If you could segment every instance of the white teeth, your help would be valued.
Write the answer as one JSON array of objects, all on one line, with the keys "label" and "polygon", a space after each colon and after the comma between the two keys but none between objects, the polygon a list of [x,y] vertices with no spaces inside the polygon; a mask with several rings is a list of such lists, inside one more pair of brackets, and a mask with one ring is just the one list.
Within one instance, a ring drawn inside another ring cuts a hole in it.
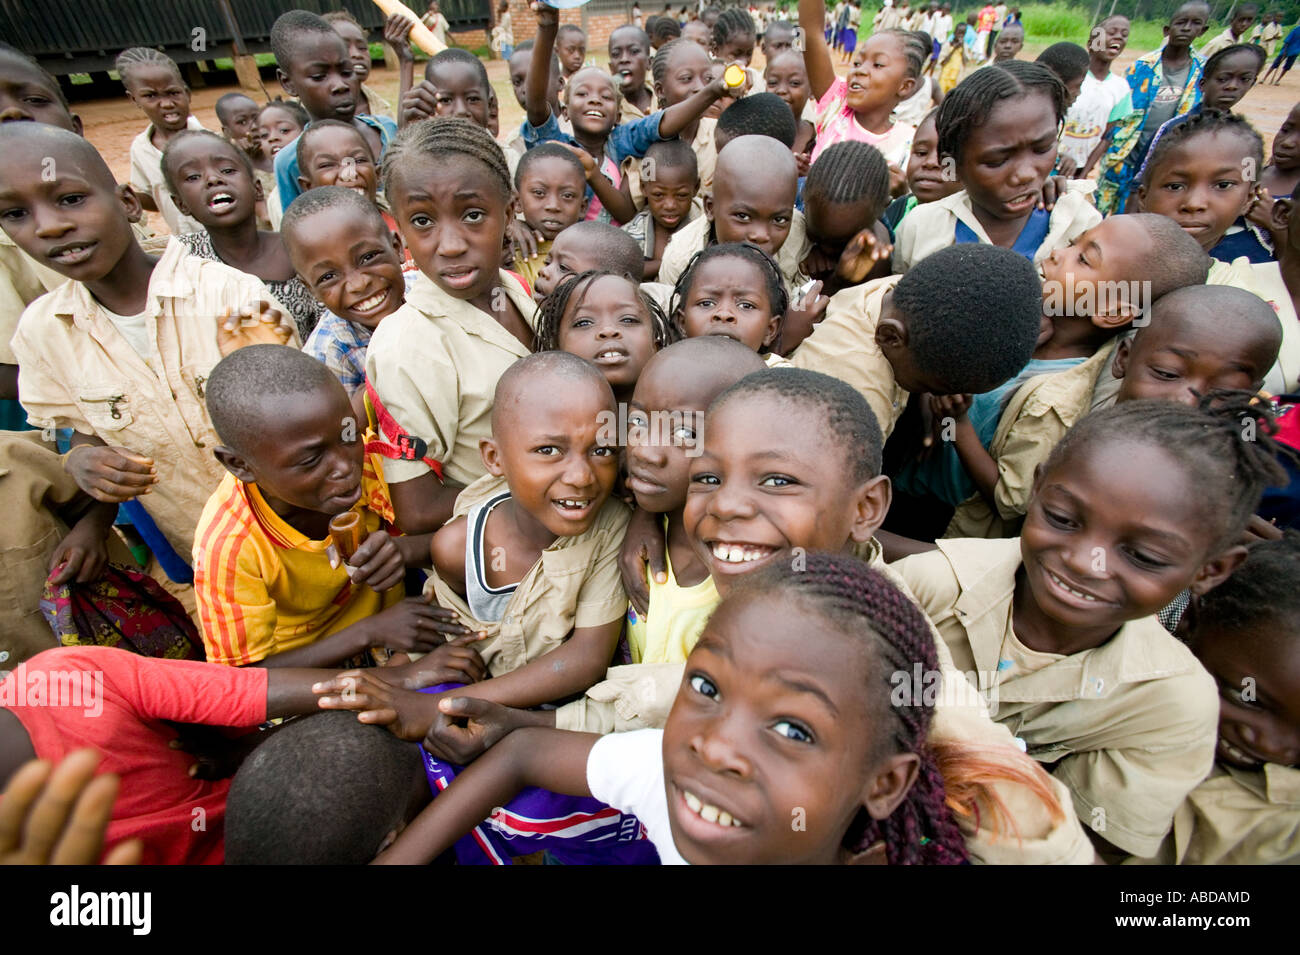
[{"label": "white teeth", "polygon": [[732,816],[728,813],[724,811],[720,811],[717,816],[717,824],[727,827],[731,827],[734,821]]},{"label": "white teeth", "polygon": [[767,557],[771,552],[771,548],[758,548],[720,542],[715,542],[712,546],[712,553],[716,559],[729,563],[753,562]]},{"label": "white teeth", "polygon": [[352,307],[354,311],[359,311],[363,312],[372,310],[382,304],[388,296],[388,292],[385,290],[370,297],[356,304]]},{"label": "white teeth", "polygon": [[566,508],[579,509],[586,507],[589,502],[585,500],[579,500],[561,499],[556,502],[561,506]]},{"label": "white teeth", "polygon": [[684,792],[684,798],[692,812],[698,813],[702,807],[702,802],[690,792]]},{"label": "white teeth", "polygon": [[720,812],[716,807],[707,804],[702,806],[698,813],[705,821],[718,823]]},{"label": "white teeth", "polygon": [[724,827],[741,827],[743,824],[729,813],[714,806],[703,803],[700,799],[690,792],[683,790],[683,797],[689,809],[705,821]]},{"label": "white teeth", "polygon": [[1063,589],[1069,593],[1090,602],[1095,602],[1097,598],[1089,594],[1083,592],[1071,587],[1062,579],[1056,575],[1049,573],[1053,580]]}]

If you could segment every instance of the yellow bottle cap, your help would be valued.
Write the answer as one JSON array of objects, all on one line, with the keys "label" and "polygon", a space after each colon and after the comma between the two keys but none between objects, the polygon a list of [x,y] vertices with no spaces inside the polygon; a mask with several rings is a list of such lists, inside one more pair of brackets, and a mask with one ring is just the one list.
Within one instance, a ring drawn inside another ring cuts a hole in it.
[{"label": "yellow bottle cap", "polygon": [[745,70],[738,65],[732,64],[727,67],[723,74],[724,85],[732,89],[741,88],[744,84],[746,79]]}]

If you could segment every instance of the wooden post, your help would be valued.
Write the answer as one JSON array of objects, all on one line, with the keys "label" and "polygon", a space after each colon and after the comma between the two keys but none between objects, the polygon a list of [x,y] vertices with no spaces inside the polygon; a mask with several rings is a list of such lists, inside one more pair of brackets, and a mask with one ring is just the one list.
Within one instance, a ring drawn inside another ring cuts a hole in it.
[{"label": "wooden post", "polygon": [[261,80],[260,74],[255,58],[249,54],[229,0],[217,0],[227,27],[232,37],[231,46],[232,59],[239,84],[242,89],[260,94],[263,99],[269,100],[270,98]]}]

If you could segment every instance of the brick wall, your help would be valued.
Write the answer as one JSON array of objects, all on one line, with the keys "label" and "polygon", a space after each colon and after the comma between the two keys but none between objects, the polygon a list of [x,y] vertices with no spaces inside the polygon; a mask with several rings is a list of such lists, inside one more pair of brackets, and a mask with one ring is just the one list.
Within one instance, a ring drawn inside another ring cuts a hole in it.
[{"label": "brick wall", "polygon": [[[584,29],[588,37],[588,56],[606,51],[608,38],[611,32],[618,27],[630,22],[630,6],[611,8],[611,4],[596,2],[582,7],[560,11],[560,24],[571,23]],[[530,9],[528,0],[511,0],[511,21],[515,42],[519,43],[536,35],[536,21]],[[648,8],[643,3],[643,10]]]}]

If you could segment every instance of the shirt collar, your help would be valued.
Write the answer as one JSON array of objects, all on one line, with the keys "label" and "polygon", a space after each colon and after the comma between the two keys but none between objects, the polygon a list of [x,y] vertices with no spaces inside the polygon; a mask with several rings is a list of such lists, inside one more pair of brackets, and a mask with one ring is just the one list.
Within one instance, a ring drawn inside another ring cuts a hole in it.
[{"label": "shirt collar", "polygon": [[[528,349],[505,329],[502,325],[470,303],[454,298],[439,288],[434,281],[421,273],[412,283],[406,294],[406,301],[428,317],[442,317],[454,322],[467,332],[512,350]],[[526,294],[518,279],[504,269],[499,274],[503,289],[532,329],[536,327],[537,304]]]},{"label": "shirt collar", "polygon": [[[171,237],[164,252],[155,265],[149,279],[147,310],[156,317],[162,310],[161,298],[192,298],[196,290],[194,277],[184,265],[184,261],[189,255],[188,247],[177,238]],[[95,317],[107,311],[94,297],[83,282],[68,281],[50,293],[52,297],[51,307],[53,314],[66,321],[72,321],[78,328],[87,329]]]}]

